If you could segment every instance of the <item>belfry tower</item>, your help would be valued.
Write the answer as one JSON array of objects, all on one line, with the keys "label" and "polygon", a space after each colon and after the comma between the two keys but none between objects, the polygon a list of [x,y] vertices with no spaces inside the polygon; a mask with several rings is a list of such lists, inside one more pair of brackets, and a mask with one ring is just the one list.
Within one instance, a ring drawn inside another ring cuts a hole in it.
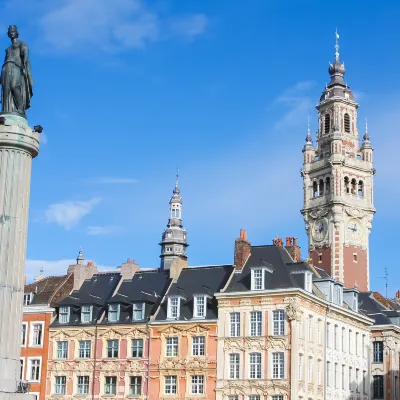
[{"label": "belfry tower", "polygon": [[375,211],[373,203],[373,177],[375,173],[372,156],[373,152],[366,123],[361,147],[359,143],[359,133],[357,127],[357,113],[358,105],[351,90],[344,81],[345,67],[339,58],[339,36],[336,32],[336,50],[334,63],[329,66],[330,81],[323,92],[319,103],[316,107],[318,111],[318,126],[316,146],[313,145],[309,127],[303,152],[304,156],[302,174],[304,185],[304,206],[301,212],[304,217],[309,246],[309,255],[315,266],[320,267],[336,279],[344,283],[345,287],[357,287],[363,291],[369,290],[369,236]]}]

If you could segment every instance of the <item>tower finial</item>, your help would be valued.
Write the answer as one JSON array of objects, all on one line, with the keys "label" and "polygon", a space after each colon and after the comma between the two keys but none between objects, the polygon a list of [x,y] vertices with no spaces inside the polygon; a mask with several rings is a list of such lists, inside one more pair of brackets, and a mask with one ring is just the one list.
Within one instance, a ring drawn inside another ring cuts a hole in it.
[{"label": "tower finial", "polygon": [[177,167],[176,176],[176,182],[175,186],[178,187],[179,181],[179,167]]},{"label": "tower finial", "polygon": [[306,140],[306,145],[312,144],[312,139],[310,129],[310,118],[308,115],[308,126]]},{"label": "tower finial", "polygon": [[365,133],[363,137],[364,142],[368,142],[370,141],[370,137],[368,131],[368,122],[366,117],[365,122]]},{"label": "tower finial", "polygon": [[335,35],[336,39],[335,48],[336,52],[335,50],[335,58],[338,62],[339,60],[339,35],[336,27]]}]

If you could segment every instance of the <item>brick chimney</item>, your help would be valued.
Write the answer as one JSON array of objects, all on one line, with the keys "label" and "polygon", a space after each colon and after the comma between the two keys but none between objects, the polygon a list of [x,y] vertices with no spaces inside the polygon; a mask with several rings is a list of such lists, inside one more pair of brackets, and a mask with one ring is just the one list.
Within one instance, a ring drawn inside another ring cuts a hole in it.
[{"label": "brick chimney", "polygon": [[283,242],[282,238],[274,238],[272,242],[274,246],[278,246],[281,247],[283,246]]},{"label": "brick chimney", "polygon": [[94,263],[90,261],[86,264],[88,265],[78,264],[70,265],[67,271],[68,275],[69,274],[73,273],[74,279],[73,286],[72,290],[79,290],[81,286],[86,279],[91,279],[94,274],[98,272],[98,270]]},{"label": "brick chimney", "polygon": [[235,240],[234,256],[234,260],[235,270],[242,270],[251,253],[251,244],[247,239],[247,235],[246,230],[240,228],[240,237]]},{"label": "brick chimney", "polygon": [[138,264],[137,264],[135,260],[132,261],[128,258],[127,262],[122,264],[119,268],[121,274],[122,280],[131,280],[135,273],[140,270],[140,268]]},{"label": "brick chimney", "polygon": [[[286,240],[286,248],[290,255],[294,261],[294,262],[298,262],[301,261],[301,256],[300,247],[298,246],[297,239],[296,237],[291,238],[287,237]],[[287,240],[290,239],[290,241]]]},{"label": "brick chimney", "polygon": [[399,299],[400,299],[400,291],[399,289],[396,293],[396,298]]}]

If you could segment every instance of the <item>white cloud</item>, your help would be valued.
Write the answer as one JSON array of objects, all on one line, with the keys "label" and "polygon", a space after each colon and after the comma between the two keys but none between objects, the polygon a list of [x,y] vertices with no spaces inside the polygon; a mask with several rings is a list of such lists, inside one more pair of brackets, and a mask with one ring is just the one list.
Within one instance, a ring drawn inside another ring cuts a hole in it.
[{"label": "white cloud", "polygon": [[86,229],[86,231],[87,235],[94,236],[110,235],[110,234],[114,233],[118,230],[117,227],[113,226],[88,226]]},{"label": "white cloud", "polygon": [[68,201],[49,205],[45,213],[45,219],[47,223],[55,223],[59,225],[68,230],[79,223],[81,219],[92,211],[93,207],[102,200],[99,198],[94,198],[88,201]]},{"label": "white cloud", "polygon": [[136,0],[66,0],[59,2],[49,2],[49,7],[39,21],[39,28],[42,33],[44,41],[50,44],[52,49],[66,52],[87,51],[100,49],[105,52],[117,52],[129,49],[140,48],[146,45],[172,36],[189,37],[200,35],[205,31],[207,24],[207,17],[201,14],[191,14],[184,16],[178,16],[171,18],[160,15],[150,10],[144,1]]},{"label": "white cloud", "polygon": [[100,177],[92,180],[93,183],[104,184],[135,184],[139,182],[139,180],[137,179],[132,178],[114,177]]}]

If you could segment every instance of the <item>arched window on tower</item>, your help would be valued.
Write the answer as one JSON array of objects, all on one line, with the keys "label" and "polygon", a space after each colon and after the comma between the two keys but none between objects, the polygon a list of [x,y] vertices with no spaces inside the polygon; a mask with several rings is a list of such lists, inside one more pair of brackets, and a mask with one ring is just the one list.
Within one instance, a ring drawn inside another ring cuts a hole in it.
[{"label": "arched window on tower", "polygon": [[323,179],[320,179],[319,182],[319,195],[321,195],[321,197],[324,193],[324,183]]},{"label": "arched window on tower", "polygon": [[348,113],[345,113],[344,116],[344,129],[346,133],[350,133],[350,117]]},{"label": "arched window on tower", "polygon": [[330,116],[327,112],[327,114],[325,114],[325,121],[324,130],[325,134],[329,133],[330,131]]},{"label": "arched window on tower", "polygon": [[357,192],[357,183],[356,179],[353,178],[351,182],[351,194],[355,195]]},{"label": "arched window on tower", "polygon": [[349,194],[350,193],[349,182],[349,178],[347,177],[344,178],[345,193]]},{"label": "arched window on tower", "polygon": [[363,182],[361,179],[358,183],[358,195],[359,197],[363,197],[364,188],[363,186]]},{"label": "arched window on tower", "polygon": [[315,197],[313,198],[318,197],[318,185],[316,181],[314,181],[313,184],[313,197]]},{"label": "arched window on tower", "polygon": [[172,210],[172,217],[175,218],[180,218],[180,211],[178,207],[179,206],[173,205]]},{"label": "arched window on tower", "polygon": [[326,179],[325,188],[326,194],[329,194],[331,189],[330,186],[330,177],[327,177]]}]

